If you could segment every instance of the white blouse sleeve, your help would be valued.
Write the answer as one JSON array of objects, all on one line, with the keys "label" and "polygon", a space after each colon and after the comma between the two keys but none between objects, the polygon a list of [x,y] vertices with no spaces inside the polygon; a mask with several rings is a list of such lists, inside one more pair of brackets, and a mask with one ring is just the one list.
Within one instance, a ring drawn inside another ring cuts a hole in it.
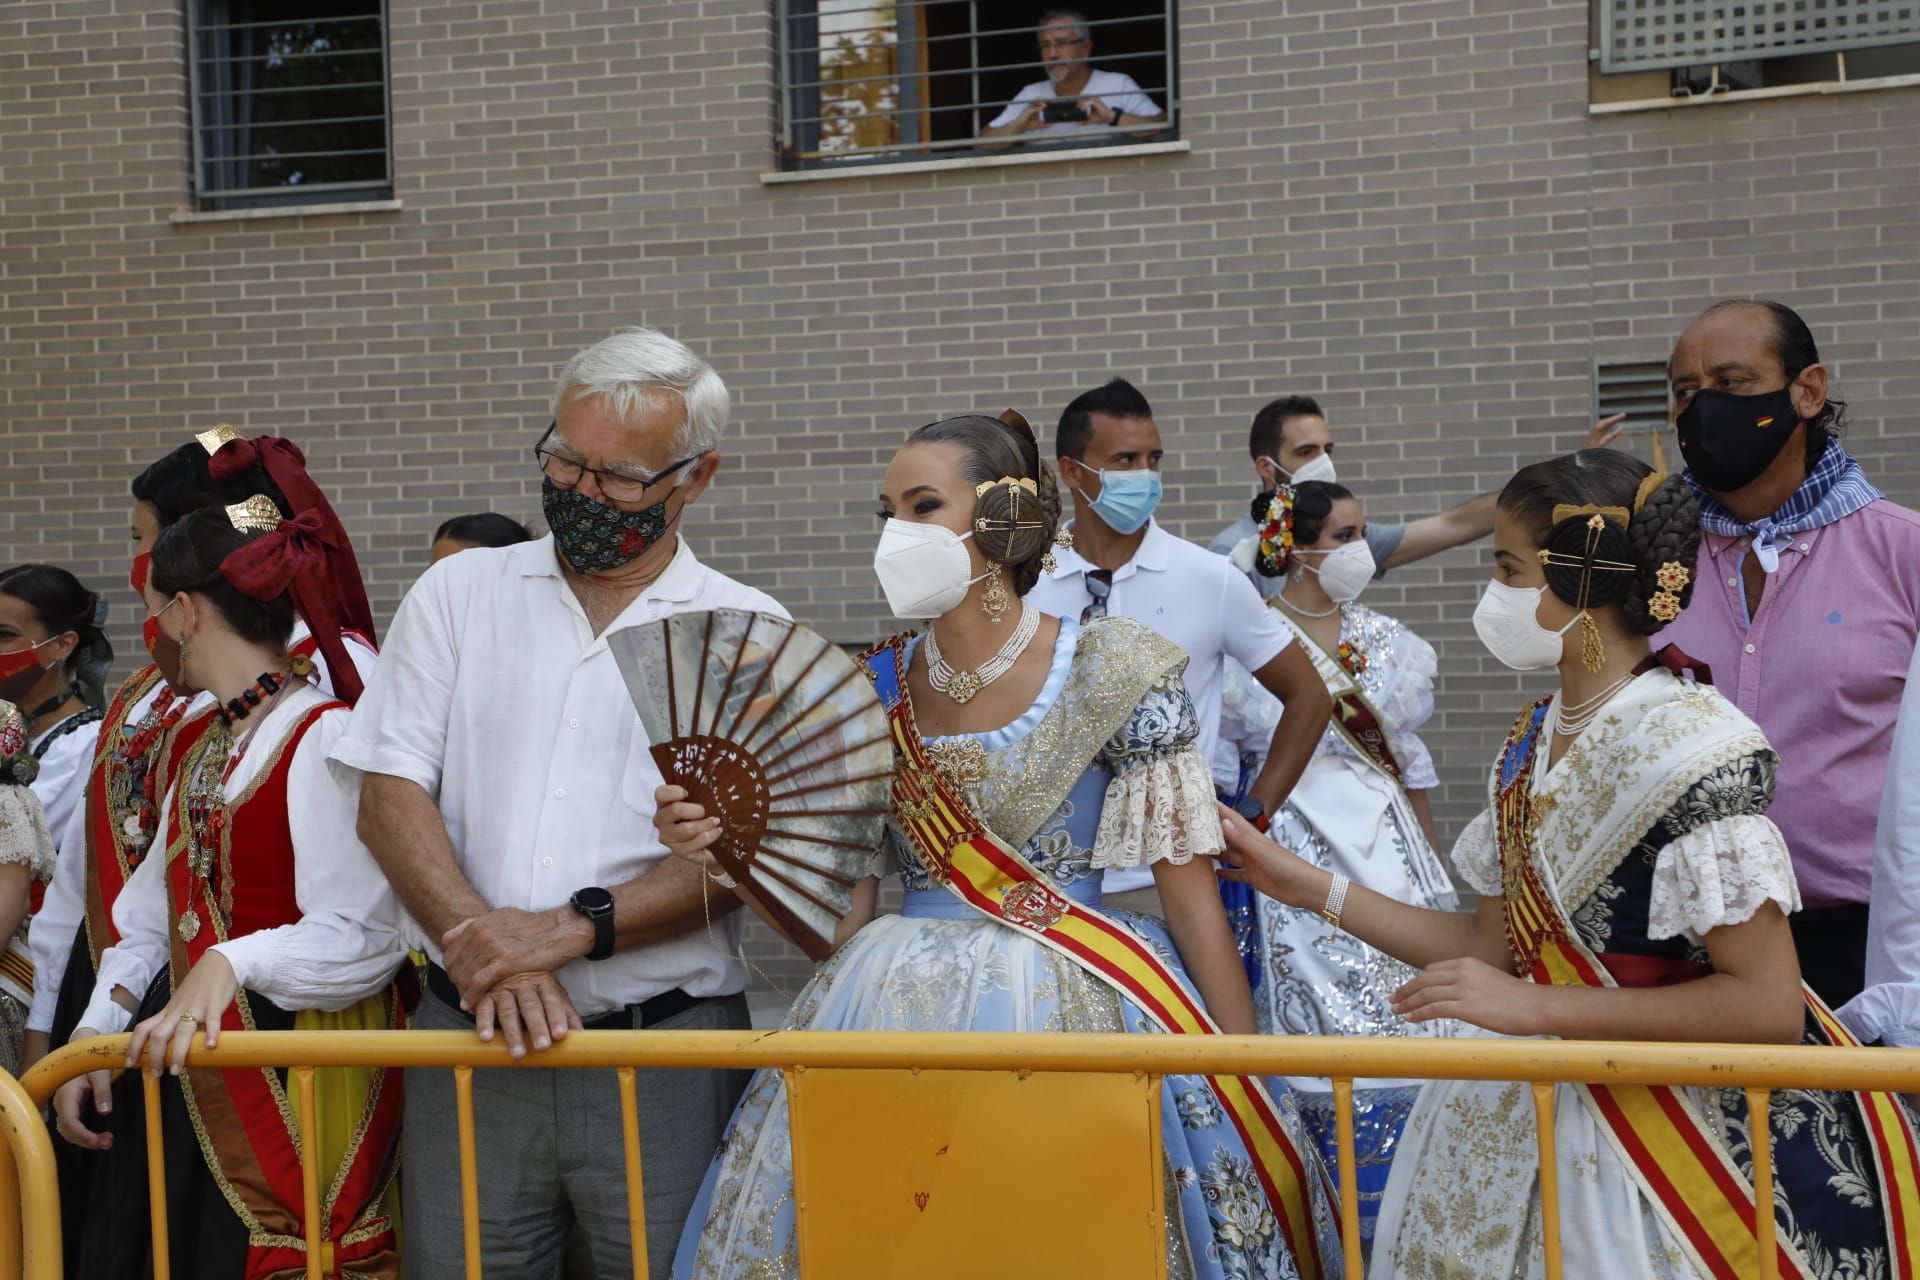
[{"label": "white blouse sleeve", "polygon": [[[120,941],[102,954],[92,998],[78,1025],[106,1035],[121,1031],[131,1022],[131,1014],[111,998],[115,986],[126,989],[136,1001],[142,1000],[154,978],[168,962],[169,909],[164,856],[145,857],[127,880],[113,905],[112,920]],[[169,812],[170,792],[160,811]]]},{"label": "white blouse sleeve", "polygon": [[1713,928],[1751,920],[1765,902],[1772,901],[1789,915],[1802,905],[1785,839],[1771,820],[1758,814],[1736,814],[1711,820],[1677,837],[1660,850],[1653,871],[1649,910],[1648,938],[1656,941],[1681,935],[1697,943]]},{"label": "white blouse sleeve", "polygon": [[29,924],[28,945],[34,968],[34,985],[27,1023],[29,1030],[50,1031],[76,932],[80,929],[85,911],[85,865],[88,854],[85,835],[87,814],[84,802],[77,807],[57,845],[65,853],[58,857],[41,908]]},{"label": "white blouse sleeve", "polygon": [[1877,822],[1865,965],[1866,990],[1836,1013],[1865,1041],[1900,1047],[1920,1047],[1920,648],[1910,662],[1895,728]]},{"label": "white blouse sleeve", "polygon": [[1461,833],[1452,849],[1450,858],[1459,876],[1479,895],[1491,897],[1504,895],[1493,810],[1483,810]]},{"label": "white blouse sleeve", "polygon": [[346,729],[350,713],[338,709],[323,716],[303,738],[288,769],[288,816],[295,853],[295,894],[302,917],[294,923],[253,933],[213,947],[229,960],[239,984],[287,1010],[342,1010],[381,989],[393,976],[405,956],[398,903],[388,881],[355,832],[360,783],[357,775],[342,776],[326,767],[327,756]]}]

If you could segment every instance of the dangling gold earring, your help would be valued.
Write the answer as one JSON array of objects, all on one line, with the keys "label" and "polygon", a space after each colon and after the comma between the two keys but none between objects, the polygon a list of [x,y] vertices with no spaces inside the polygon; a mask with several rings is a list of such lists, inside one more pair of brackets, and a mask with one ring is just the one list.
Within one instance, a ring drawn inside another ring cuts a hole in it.
[{"label": "dangling gold earring", "polygon": [[994,624],[999,624],[1012,606],[1013,599],[1005,584],[1002,567],[994,562],[989,568],[987,583],[981,599],[981,610]]},{"label": "dangling gold earring", "polygon": [[1583,666],[1591,673],[1597,673],[1603,669],[1606,656],[1603,641],[1591,612],[1582,610],[1581,621],[1583,638],[1582,653]]}]

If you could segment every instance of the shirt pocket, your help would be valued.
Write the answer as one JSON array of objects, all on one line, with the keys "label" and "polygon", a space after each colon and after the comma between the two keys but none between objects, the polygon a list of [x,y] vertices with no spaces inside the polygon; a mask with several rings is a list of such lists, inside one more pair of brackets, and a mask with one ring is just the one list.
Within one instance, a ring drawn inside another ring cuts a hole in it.
[{"label": "shirt pocket", "polygon": [[[637,734],[627,756],[621,782],[620,798],[625,809],[640,817],[650,841],[655,834],[652,821],[656,808],[656,792],[664,783],[664,779],[641,735]],[[626,815],[622,814],[620,820],[625,821]]]}]

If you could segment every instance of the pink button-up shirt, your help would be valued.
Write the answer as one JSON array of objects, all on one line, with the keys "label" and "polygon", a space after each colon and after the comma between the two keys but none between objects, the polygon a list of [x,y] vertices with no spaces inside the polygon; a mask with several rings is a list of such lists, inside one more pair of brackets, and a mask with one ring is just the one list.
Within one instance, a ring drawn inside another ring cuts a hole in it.
[{"label": "pink button-up shirt", "polygon": [[1716,686],[1760,725],[1780,757],[1776,797],[1769,814],[1787,838],[1806,907],[1822,907],[1869,901],[1876,820],[1901,696],[1920,627],[1920,514],[1882,499],[1832,524],[1800,534],[1784,549],[1752,619],[1748,620],[1741,569],[1751,539],[1703,535],[1694,592],[1686,612],[1651,643],[1673,643],[1711,666]]}]

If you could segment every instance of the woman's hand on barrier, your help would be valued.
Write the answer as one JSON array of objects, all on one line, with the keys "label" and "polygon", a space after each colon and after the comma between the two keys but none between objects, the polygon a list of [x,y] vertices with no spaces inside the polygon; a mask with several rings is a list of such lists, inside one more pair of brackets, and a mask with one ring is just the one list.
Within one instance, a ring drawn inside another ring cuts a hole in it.
[{"label": "woman's hand on barrier", "polygon": [[[93,1131],[84,1125],[81,1118],[86,1105],[90,1100],[97,1115],[110,1115],[112,1108],[112,1071],[102,1069],[68,1081],[55,1092],[53,1103],[56,1131],[69,1142],[83,1149],[102,1151],[112,1148],[113,1138],[110,1133]],[[78,1028],[69,1039],[70,1044],[97,1037],[98,1033],[90,1028]]]},{"label": "woman's hand on barrier", "polygon": [[544,1051],[570,1031],[583,1029],[583,1023],[563,985],[553,973],[536,971],[512,975],[476,1000],[473,1011],[476,1031],[482,1041],[490,1043],[497,1029],[506,1040],[511,1058],[524,1058],[529,1046]]},{"label": "woman's hand on barrier", "polygon": [[182,1070],[195,1030],[205,1030],[208,1048],[217,1045],[221,1020],[240,990],[230,962],[216,949],[211,949],[193,966],[163,1010],[135,1026],[128,1050],[127,1067],[139,1067],[144,1051],[147,1071],[156,1076],[168,1071],[177,1076]]},{"label": "woman's hand on barrier", "polygon": [[1391,995],[1390,1004],[1393,1011],[1414,1024],[1451,1017],[1497,1033],[1520,1036],[1540,1034],[1546,1030],[1540,1005],[1543,988],[1475,958],[1468,957],[1435,962]]},{"label": "woman's hand on barrier", "polygon": [[1247,884],[1261,893],[1286,905],[1304,908],[1317,908],[1325,898],[1330,873],[1311,864],[1258,830],[1240,814],[1222,804],[1218,807],[1225,844],[1216,873],[1221,879]]},{"label": "woman's hand on barrier", "polygon": [[656,790],[656,809],[653,820],[660,838],[669,851],[701,868],[709,876],[715,875],[722,869],[708,849],[720,835],[721,823],[719,817],[708,817],[702,807],[688,801],[686,789],[666,784]]}]

